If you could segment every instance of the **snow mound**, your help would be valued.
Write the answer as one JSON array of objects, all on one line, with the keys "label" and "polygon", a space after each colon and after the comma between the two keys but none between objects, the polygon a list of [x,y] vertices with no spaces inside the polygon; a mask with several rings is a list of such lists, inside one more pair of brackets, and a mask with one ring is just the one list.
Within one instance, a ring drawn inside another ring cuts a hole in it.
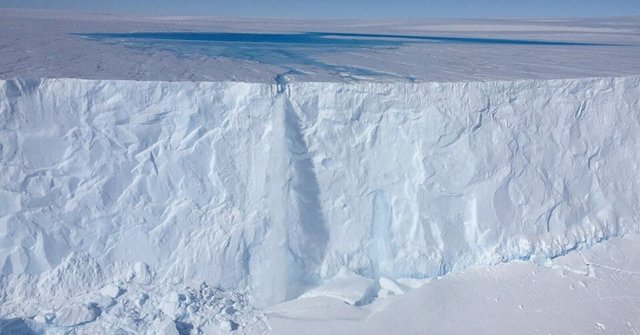
[{"label": "snow mound", "polygon": [[[448,83],[315,83],[149,82],[61,79],[0,81],[0,264],[3,306],[9,298],[43,302],[43,294],[59,297],[97,296],[68,311],[29,315],[45,323],[61,326],[89,324],[109,307],[127,309],[152,291],[158,301],[145,315],[160,313],[180,323],[190,306],[201,311],[207,303],[186,304],[190,296],[167,288],[198,287],[203,281],[226,294],[246,291],[258,306],[288,300],[328,281],[345,269],[367,278],[429,278],[477,264],[489,264],[534,257],[552,258],[579,247],[637,230],[640,211],[640,126],[639,77],[568,80]],[[402,291],[384,279],[385,294]],[[230,318],[229,330],[240,322]],[[139,289],[151,285],[167,289]],[[114,280],[126,273],[131,279]]]},{"label": "snow mound", "polygon": [[375,294],[377,289],[375,281],[369,278],[363,277],[349,271],[341,271],[341,273],[337,274],[332,280],[303,294],[300,298],[329,297],[340,300],[350,305],[363,305],[370,301]]}]

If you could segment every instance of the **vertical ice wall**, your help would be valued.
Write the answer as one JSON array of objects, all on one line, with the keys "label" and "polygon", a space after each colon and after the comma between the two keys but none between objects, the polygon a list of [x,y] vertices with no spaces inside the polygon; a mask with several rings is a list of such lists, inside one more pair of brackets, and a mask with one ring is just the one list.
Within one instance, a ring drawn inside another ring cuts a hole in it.
[{"label": "vertical ice wall", "polygon": [[356,85],[291,83],[291,100],[301,119],[321,187],[321,203],[331,235],[322,273],[328,276],[344,265],[369,275],[406,276],[429,276],[477,263],[493,263],[516,258],[527,258],[536,252],[549,257],[561,254],[582,244],[595,242],[637,227],[640,214],[638,167],[640,163],[640,83],[637,77],[625,78],[471,83],[379,84],[360,84]]},{"label": "vertical ice wall", "polygon": [[281,88],[267,84],[56,80],[7,80],[0,83],[0,267],[3,274],[36,273],[50,269],[71,252],[89,253],[103,263],[141,261],[150,265],[165,281],[190,283],[204,280],[228,288],[250,287],[258,300],[267,303],[289,298],[346,267],[369,276],[431,276],[476,263],[490,263],[539,254],[550,256],[636,228],[639,214],[640,77],[594,79],[469,83],[353,83],[291,83]]}]

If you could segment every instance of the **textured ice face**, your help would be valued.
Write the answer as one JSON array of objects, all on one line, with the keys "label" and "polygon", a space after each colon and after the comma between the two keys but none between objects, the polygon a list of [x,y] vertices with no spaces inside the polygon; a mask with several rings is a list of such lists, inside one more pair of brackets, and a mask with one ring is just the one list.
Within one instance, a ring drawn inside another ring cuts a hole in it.
[{"label": "textured ice face", "polygon": [[540,255],[553,257],[580,246],[636,229],[640,201],[637,177],[639,160],[638,77],[604,79],[434,84],[363,84],[293,83],[278,87],[266,84],[57,80],[9,80],[0,82],[0,159],[0,268],[3,274],[38,273],[52,268],[72,252],[87,252],[103,264],[140,261],[149,265],[160,279],[177,284],[204,281],[222,288],[249,288],[260,303],[267,304],[292,298],[346,268],[370,277],[430,277],[475,264],[486,264]]},{"label": "textured ice face", "polygon": [[[406,85],[349,85],[291,84],[289,96],[302,121],[321,191],[319,196],[331,236],[322,270],[331,275],[342,264],[370,276],[419,277],[438,275],[473,264],[483,264],[521,258],[526,259],[535,254],[554,257],[580,245],[616,235],[627,229],[635,229],[638,210],[638,182],[632,177],[636,168],[638,138],[633,129],[638,126],[636,89],[638,78],[565,81],[539,81]],[[319,97],[310,102],[305,98],[313,94]],[[620,172],[629,176],[621,181]]]}]

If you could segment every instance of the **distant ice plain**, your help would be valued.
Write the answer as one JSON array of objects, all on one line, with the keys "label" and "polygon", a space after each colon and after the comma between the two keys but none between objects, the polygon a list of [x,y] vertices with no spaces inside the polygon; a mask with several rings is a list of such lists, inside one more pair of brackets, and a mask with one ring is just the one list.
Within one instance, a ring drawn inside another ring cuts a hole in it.
[{"label": "distant ice plain", "polygon": [[[524,20],[438,20],[428,22],[410,21],[290,21],[194,17],[143,17],[61,12],[37,12],[13,10],[0,10],[0,53],[0,78],[69,78],[104,79],[272,82],[278,75],[287,74],[291,81],[433,81],[442,82],[527,79],[551,79],[637,75],[640,60],[640,37],[637,18]],[[116,39],[100,43],[81,38],[82,34],[199,33],[298,34],[316,32],[417,36],[433,37],[437,40],[387,39],[387,44],[354,47],[330,45],[277,46],[248,49],[240,46],[228,48],[202,43],[161,43],[130,39],[115,43]],[[468,43],[472,39],[554,42],[560,45],[538,45],[494,43]],[[562,43],[574,43],[586,45],[562,45]]]}]

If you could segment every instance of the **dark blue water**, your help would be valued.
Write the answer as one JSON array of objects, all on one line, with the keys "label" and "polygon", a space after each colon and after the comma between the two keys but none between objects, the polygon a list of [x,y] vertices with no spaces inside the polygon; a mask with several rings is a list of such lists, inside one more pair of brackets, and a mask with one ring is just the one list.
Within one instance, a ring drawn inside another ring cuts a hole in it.
[{"label": "dark blue water", "polygon": [[290,33],[267,33],[185,32],[135,32],[133,33],[100,33],[78,34],[78,36],[91,40],[107,43],[121,44],[146,51],[169,51],[180,57],[207,56],[212,57],[221,57],[284,67],[291,73],[296,73],[301,66],[320,68],[331,73],[345,73],[353,75],[367,76],[388,75],[376,72],[370,69],[352,66],[329,64],[319,61],[318,54],[338,54],[353,50],[398,48],[408,44],[463,44],[549,46],[606,46],[602,44],[556,41],[463,37],[344,33],[314,32]]},{"label": "dark blue water", "polygon": [[227,33],[205,32],[138,32],[134,33],[93,33],[80,35],[89,38],[99,40],[153,40],[226,43],[278,44],[287,45],[330,46],[353,47],[398,46],[410,43],[423,43],[427,42],[446,43],[473,44],[522,45],[557,46],[602,46],[603,44],[557,41],[488,38],[462,37],[403,35],[381,34],[339,33],[314,32],[269,34],[255,33]]}]

